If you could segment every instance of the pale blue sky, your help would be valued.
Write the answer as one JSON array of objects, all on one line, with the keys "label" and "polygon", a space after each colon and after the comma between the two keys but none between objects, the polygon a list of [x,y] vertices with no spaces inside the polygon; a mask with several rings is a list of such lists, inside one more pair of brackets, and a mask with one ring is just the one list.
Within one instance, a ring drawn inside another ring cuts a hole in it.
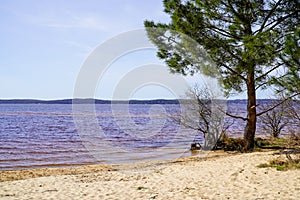
[{"label": "pale blue sky", "polygon": [[74,84],[81,65],[87,56],[97,45],[113,36],[125,31],[139,28],[143,28],[143,21],[146,19],[151,19],[159,21],[166,21],[168,17],[163,12],[161,0],[87,0],[25,0],[1,0],[0,9],[0,42],[1,46],[0,51],[0,98],[34,98],[45,99],[68,98],[72,97]]},{"label": "pale blue sky", "polygon": [[[43,99],[53,99],[72,98],[75,82],[83,62],[96,46],[114,36],[124,32],[139,28],[143,28],[143,23],[145,19],[163,22],[167,22],[169,18],[163,11],[162,0],[83,0],[1,0],[0,9],[0,45],[0,99],[26,98]],[[166,98],[173,97],[156,88],[156,93],[153,88],[148,88],[148,91],[142,94],[142,90],[133,95],[134,98]],[[108,85],[107,91],[96,92],[96,98],[111,99],[111,89]],[[147,62],[162,63],[155,56],[155,51],[146,52],[147,58]],[[124,62],[124,69],[132,67],[130,63]],[[116,66],[115,74],[122,73]],[[105,84],[109,84],[110,76]],[[138,59],[143,57],[137,54]]]}]

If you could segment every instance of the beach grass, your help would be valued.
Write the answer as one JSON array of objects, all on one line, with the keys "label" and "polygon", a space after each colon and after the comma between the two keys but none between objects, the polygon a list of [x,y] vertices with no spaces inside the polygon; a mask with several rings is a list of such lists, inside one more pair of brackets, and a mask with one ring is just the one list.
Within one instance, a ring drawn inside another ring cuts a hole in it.
[{"label": "beach grass", "polygon": [[263,168],[270,167],[277,169],[279,171],[284,171],[294,169],[300,169],[300,159],[296,159],[292,161],[288,160],[285,160],[285,161],[279,158],[277,158],[270,160],[269,163],[265,163],[258,165],[259,168]]}]

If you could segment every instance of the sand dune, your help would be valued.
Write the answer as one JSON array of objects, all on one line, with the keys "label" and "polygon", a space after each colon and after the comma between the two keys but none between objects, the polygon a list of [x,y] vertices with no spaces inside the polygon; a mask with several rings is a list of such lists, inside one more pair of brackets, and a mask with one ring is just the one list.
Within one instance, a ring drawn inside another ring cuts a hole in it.
[{"label": "sand dune", "polygon": [[4,172],[0,172],[0,198],[3,199],[173,199],[266,199],[300,199],[300,170],[281,171],[271,168],[257,168],[256,166],[278,156],[271,152],[258,152],[246,154],[232,154],[215,152],[202,158],[197,156],[169,161],[155,161],[123,165],[105,166],[97,165],[75,168],[53,169],[44,169]]}]

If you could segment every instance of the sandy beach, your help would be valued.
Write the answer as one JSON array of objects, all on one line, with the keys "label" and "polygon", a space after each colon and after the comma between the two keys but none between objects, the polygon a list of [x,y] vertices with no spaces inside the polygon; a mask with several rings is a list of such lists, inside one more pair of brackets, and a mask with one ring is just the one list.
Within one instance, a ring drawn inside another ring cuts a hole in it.
[{"label": "sandy beach", "polygon": [[71,168],[45,169],[10,171],[0,171],[0,198],[3,199],[258,199],[300,199],[300,170],[281,171],[271,168],[258,168],[257,165],[268,162],[271,159],[280,156],[274,152],[257,152],[244,154],[236,153],[213,152],[208,155],[200,157],[196,156],[167,161],[156,161],[107,166],[99,165],[84,166]]}]

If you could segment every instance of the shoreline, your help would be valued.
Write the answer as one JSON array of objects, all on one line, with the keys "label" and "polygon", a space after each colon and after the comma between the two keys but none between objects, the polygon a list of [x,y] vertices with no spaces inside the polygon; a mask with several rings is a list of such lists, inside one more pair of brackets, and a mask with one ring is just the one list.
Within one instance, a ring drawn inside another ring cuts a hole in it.
[{"label": "shoreline", "polygon": [[162,160],[155,160],[139,161],[127,163],[115,164],[97,164],[95,163],[79,165],[69,165],[49,167],[41,167],[25,169],[0,170],[0,182],[23,180],[34,178],[53,176],[68,175],[77,175],[87,173],[94,173],[106,171],[113,171],[126,170],[139,167],[143,169],[154,167],[157,165],[161,165],[165,166],[169,165],[173,163],[182,162],[188,162],[192,161],[199,160],[199,161],[213,158],[221,156],[228,156],[232,154],[240,154],[236,152],[225,152],[222,150],[215,150],[217,151],[200,152],[200,153],[196,151],[195,155],[182,157],[176,159]]},{"label": "shoreline", "polygon": [[[0,182],[0,198],[3,199],[300,199],[300,170],[278,171],[273,168],[257,168],[259,164],[266,163],[271,159],[278,157],[278,151],[268,151],[248,153],[232,153],[217,151],[209,154],[203,157],[196,156],[181,158],[174,160],[154,161],[116,165],[107,166],[99,165],[92,165],[70,168],[61,168],[35,169],[35,170],[48,171],[48,176],[19,180]],[[34,170],[27,170],[27,174],[33,173]],[[3,180],[3,171],[0,171],[0,176]],[[23,169],[11,172],[23,171]],[[64,171],[59,173],[58,169]]]}]

